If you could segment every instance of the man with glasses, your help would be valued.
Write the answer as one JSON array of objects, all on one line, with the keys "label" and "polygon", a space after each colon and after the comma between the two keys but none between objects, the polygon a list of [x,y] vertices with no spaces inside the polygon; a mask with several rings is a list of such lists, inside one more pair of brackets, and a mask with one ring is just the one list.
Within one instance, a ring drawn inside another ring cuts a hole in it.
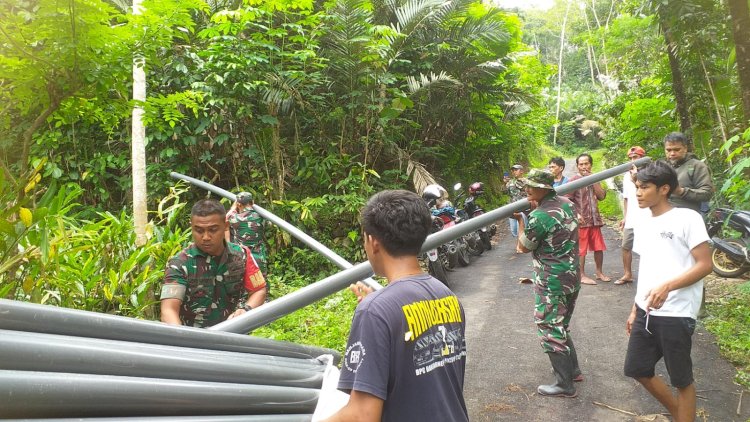
[{"label": "man with glasses", "polygon": [[[636,195],[639,207],[651,209],[651,217],[643,218],[634,228],[634,251],[640,255],[639,276],[634,305],[625,325],[629,340],[624,367],[625,376],[634,378],[669,411],[675,422],[693,421],[695,417],[696,397],[691,358],[692,337],[702,296],[702,278],[712,271],[708,234],[699,213],[690,209],[674,207],[668,199],[678,186],[677,174],[670,165],[662,161],[656,161],[639,170],[636,175]],[[655,375],[655,365],[663,357],[671,383],[677,390],[676,397],[661,378]]]}]

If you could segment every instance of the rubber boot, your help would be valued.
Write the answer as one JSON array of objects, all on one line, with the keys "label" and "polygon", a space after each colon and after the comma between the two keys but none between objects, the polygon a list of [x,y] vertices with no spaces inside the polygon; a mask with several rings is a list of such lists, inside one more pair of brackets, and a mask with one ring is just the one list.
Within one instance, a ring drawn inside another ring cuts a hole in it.
[{"label": "rubber boot", "polygon": [[572,361],[573,369],[572,373],[574,382],[583,382],[584,378],[581,371],[579,367],[577,355],[575,347],[573,343],[572,338],[568,337],[567,344],[570,350],[570,356]]},{"label": "rubber boot", "polygon": [[550,361],[554,370],[557,381],[555,385],[540,385],[537,390],[540,395],[572,398],[577,396],[576,390],[573,384],[573,360],[570,355],[559,353],[548,353]]}]

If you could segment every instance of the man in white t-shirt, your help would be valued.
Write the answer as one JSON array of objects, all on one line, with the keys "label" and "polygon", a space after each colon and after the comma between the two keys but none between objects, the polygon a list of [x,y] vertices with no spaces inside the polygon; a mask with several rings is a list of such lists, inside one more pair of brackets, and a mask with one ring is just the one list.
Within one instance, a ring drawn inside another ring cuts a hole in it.
[{"label": "man in white t-shirt", "polygon": [[[691,358],[692,337],[702,296],[702,278],[712,271],[708,236],[700,214],[693,210],[673,207],[667,200],[678,185],[676,172],[664,161],[656,161],[637,171],[637,198],[640,208],[650,208],[652,216],[641,220],[634,228],[634,251],[640,255],[639,273],[635,303],[626,324],[626,332],[630,336],[624,366],[625,375],[634,378],[665,406],[676,422],[695,421],[696,397]],[[655,376],[654,366],[663,357],[672,384],[677,390],[676,397],[660,377]]]},{"label": "man in white t-shirt", "polygon": [[[635,174],[637,171],[635,164],[630,171],[623,176],[623,218],[620,224],[620,228],[623,232],[622,245],[621,243],[623,268],[623,276],[613,283],[619,285],[630,283],[634,281],[632,270],[632,253],[634,236],[633,227],[643,218],[648,217],[652,214],[648,208],[640,208],[637,201],[634,180]],[[639,146],[632,146],[628,152],[628,158],[632,161],[636,160],[645,156],[645,150]]]}]

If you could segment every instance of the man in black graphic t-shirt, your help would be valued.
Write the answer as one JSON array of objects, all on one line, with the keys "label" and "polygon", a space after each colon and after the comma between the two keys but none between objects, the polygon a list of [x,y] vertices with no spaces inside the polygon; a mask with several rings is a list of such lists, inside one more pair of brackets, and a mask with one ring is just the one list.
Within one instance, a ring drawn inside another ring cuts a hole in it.
[{"label": "man in black graphic t-shirt", "polygon": [[387,278],[389,286],[375,293],[361,282],[351,286],[361,302],[356,309],[340,374],[339,389],[350,393],[349,403],[327,421],[363,420],[374,421],[469,421],[463,394],[466,349],[464,312],[456,296],[440,282],[421,270],[417,256],[430,228],[431,216],[424,202],[416,194],[405,191],[383,191],[373,196],[362,211],[365,250],[375,273]]}]

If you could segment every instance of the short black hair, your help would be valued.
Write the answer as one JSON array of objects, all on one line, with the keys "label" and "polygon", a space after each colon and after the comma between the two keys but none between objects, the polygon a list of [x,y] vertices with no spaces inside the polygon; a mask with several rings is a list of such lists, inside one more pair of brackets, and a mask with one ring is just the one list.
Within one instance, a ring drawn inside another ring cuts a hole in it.
[{"label": "short black hair", "polygon": [[576,159],[576,165],[578,165],[579,161],[580,158],[584,157],[588,157],[589,161],[589,162],[592,166],[594,163],[594,161],[591,155],[587,153],[581,153]]},{"label": "short black hair", "polygon": [[226,215],[226,210],[224,206],[218,201],[214,199],[204,199],[200,200],[194,204],[191,210],[191,216],[197,216],[204,217],[216,214],[217,215]]},{"label": "short black hair", "polygon": [[689,142],[687,138],[683,133],[679,132],[672,132],[665,136],[664,140],[664,144],[668,143],[680,143],[684,145],[684,146],[688,146]]},{"label": "short black hair", "polygon": [[559,157],[554,157],[550,159],[548,164],[553,164],[553,163],[560,167],[565,168],[565,160],[561,157],[557,156]]},{"label": "short black hair", "polygon": [[372,236],[381,242],[385,250],[391,255],[397,257],[401,256],[418,255],[431,227],[432,217],[430,212],[423,199],[416,194],[405,190],[384,190],[372,196],[362,210],[361,214],[362,226],[366,235]]},{"label": "short black hair", "polygon": [[669,185],[669,191],[666,198],[669,198],[676,188],[678,184],[677,175],[672,166],[662,160],[658,160],[650,163],[645,166],[636,173],[636,179],[642,183],[652,183],[658,188],[665,185]]}]

